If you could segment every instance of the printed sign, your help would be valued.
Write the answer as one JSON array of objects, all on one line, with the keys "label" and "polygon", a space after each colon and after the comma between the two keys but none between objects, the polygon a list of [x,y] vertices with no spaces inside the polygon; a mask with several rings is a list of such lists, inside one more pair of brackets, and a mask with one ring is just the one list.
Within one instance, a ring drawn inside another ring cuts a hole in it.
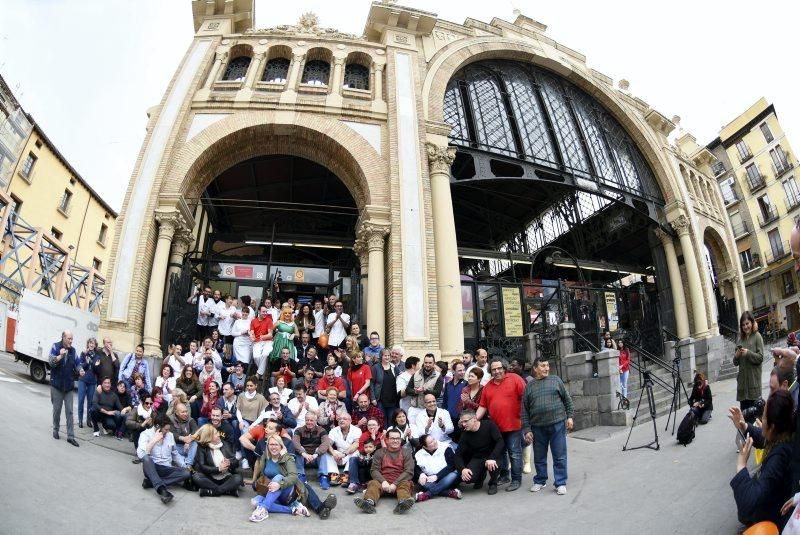
[{"label": "printed sign", "polygon": [[607,330],[614,333],[618,328],[618,310],[616,294],[612,292],[605,292],[606,308],[608,317],[607,322]]},{"label": "printed sign", "polygon": [[505,336],[512,337],[523,336],[523,325],[521,304],[519,290],[518,288],[513,288],[503,287],[502,289],[505,332]]},{"label": "printed sign", "polygon": [[232,279],[260,280],[266,280],[266,266],[261,265],[231,264],[221,263],[220,266],[221,270],[220,275],[221,278]]}]

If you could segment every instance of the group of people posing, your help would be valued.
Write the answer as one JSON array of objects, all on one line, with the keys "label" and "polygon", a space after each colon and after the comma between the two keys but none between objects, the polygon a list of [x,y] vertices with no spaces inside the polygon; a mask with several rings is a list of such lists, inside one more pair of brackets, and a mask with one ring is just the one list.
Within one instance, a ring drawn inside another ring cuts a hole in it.
[{"label": "group of people posing", "polygon": [[[224,300],[209,292],[194,297],[198,307],[198,332],[210,335],[190,343],[187,353],[174,344],[152,378],[142,345],[120,359],[107,338],[100,349],[94,340],[78,355],[67,331],[50,351],[54,438],[58,438],[61,407],[66,407],[68,440],[75,444],[71,410],[73,384],[77,377],[79,400],[78,426],[91,423],[96,436],[103,432],[134,442],[134,462],[142,464],[144,488],[153,488],[165,504],[173,498],[168,488],[179,483],[203,496],[237,495],[244,484],[256,490],[250,521],[260,522],[273,512],[327,518],[337,502],[332,492],[321,498],[305,476],[308,469],[315,469],[318,488],[326,492],[336,485],[357,496],[356,505],[371,514],[382,496],[396,497],[395,513],[406,513],[414,504],[440,496],[461,500],[463,484],[495,494],[501,485],[510,492],[521,488],[524,444],[532,445],[535,473],[530,491],[539,493],[548,482],[547,453],[552,451],[555,493],[566,494],[567,474],[566,432],[572,428],[573,402],[560,378],[550,374],[548,360],[537,360],[529,376],[522,361],[490,360],[484,348],[449,363],[435,361],[434,355],[407,356],[402,347],[384,348],[376,331],[364,337],[336,298],[298,307],[289,301],[274,315],[269,299],[262,303],[254,320],[248,302],[234,306],[232,297]],[[218,322],[208,331],[211,309]],[[252,468],[252,478],[243,479],[243,472]],[[232,320],[230,332],[223,323]]]}]

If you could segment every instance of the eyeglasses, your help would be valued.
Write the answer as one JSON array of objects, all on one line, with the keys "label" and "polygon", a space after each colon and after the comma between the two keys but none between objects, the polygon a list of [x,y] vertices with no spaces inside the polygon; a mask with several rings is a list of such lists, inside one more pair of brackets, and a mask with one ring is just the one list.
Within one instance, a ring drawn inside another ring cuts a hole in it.
[{"label": "eyeglasses", "polygon": [[152,404],[152,402],[144,402],[143,405],[146,406],[151,406]]}]

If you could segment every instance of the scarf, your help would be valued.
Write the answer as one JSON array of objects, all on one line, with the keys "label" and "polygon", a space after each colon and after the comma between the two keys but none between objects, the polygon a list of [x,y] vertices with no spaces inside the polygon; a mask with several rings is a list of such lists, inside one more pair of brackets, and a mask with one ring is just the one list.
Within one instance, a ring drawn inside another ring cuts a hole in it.
[{"label": "scarf", "polygon": [[[222,451],[223,442],[221,442],[218,444],[208,443],[207,445],[211,454],[213,463],[215,467],[219,468],[225,457]],[[216,480],[222,480],[227,478],[228,474],[229,473],[222,473],[212,474],[211,477]]]},{"label": "scarf", "polygon": [[144,409],[144,405],[143,404],[139,404],[137,408],[137,415],[142,418],[146,419],[150,417],[152,413],[152,405],[150,409]]},{"label": "scarf", "polygon": [[254,398],[257,393],[257,391],[255,391],[251,393],[247,391],[244,392],[246,399],[250,400],[254,399]]}]

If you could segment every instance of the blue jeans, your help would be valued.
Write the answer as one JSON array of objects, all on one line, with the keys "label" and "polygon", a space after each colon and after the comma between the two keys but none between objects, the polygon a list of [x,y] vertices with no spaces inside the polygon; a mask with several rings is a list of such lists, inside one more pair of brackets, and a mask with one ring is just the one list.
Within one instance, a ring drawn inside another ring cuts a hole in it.
[{"label": "blue jeans", "polygon": [[459,475],[456,471],[452,471],[440,479],[435,482],[422,485],[422,488],[433,496],[446,495],[450,490],[458,485],[459,481]]},{"label": "blue jeans", "polygon": [[192,441],[189,446],[188,452],[185,451],[183,443],[177,444],[176,448],[178,452],[184,459],[186,466],[188,467],[193,465],[194,460],[197,450],[197,441]]},{"label": "blue jeans", "polygon": [[535,469],[536,473],[533,479],[534,483],[544,485],[548,479],[547,470],[547,455],[549,446],[553,460],[554,482],[556,487],[567,484],[567,449],[565,420],[557,423],[545,426],[531,426],[534,438],[533,448]]},{"label": "blue jeans", "polygon": [[504,449],[501,455],[499,464],[500,472],[500,478],[509,475],[509,457],[510,459],[510,476],[513,481],[521,481],[522,477],[522,445],[521,447],[522,438],[521,431],[517,431],[501,432],[505,443]]},{"label": "blue jeans", "polygon": [[620,374],[620,382],[621,392],[622,396],[627,398],[627,385],[629,374],[629,369],[628,371],[622,372]]},{"label": "blue jeans", "polygon": [[296,466],[299,475],[305,475],[306,466],[311,467],[318,467],[318,475],[326,475],[335,470],[335,463],[328,453],[320,456],[315,460],[308,464],[300,453],[295,454]]},{"label": "blue jeans", "polygon": [[[269,513],[278,513],[291,514],[292,509],[288,504],[293,502],[292,498],[294,487],[292,486],[285,489],[272,492],[268,492],[265,496],[258,496],[256,499],[258,507],[264,507]],[[283,480],[283,476],[279,474],[271,479],[272,482],[279,482]]]},{"label": "blue jeans", "polygon": [[79,380],[78,383],[78,418],[80,422],[84,421],[83,414],[84,416],[84,401],[86,400],[88,404],[86,412],[86,421],[89,422],[93,408],[93,397],[96,386],[96,382],[89,383]]}]

